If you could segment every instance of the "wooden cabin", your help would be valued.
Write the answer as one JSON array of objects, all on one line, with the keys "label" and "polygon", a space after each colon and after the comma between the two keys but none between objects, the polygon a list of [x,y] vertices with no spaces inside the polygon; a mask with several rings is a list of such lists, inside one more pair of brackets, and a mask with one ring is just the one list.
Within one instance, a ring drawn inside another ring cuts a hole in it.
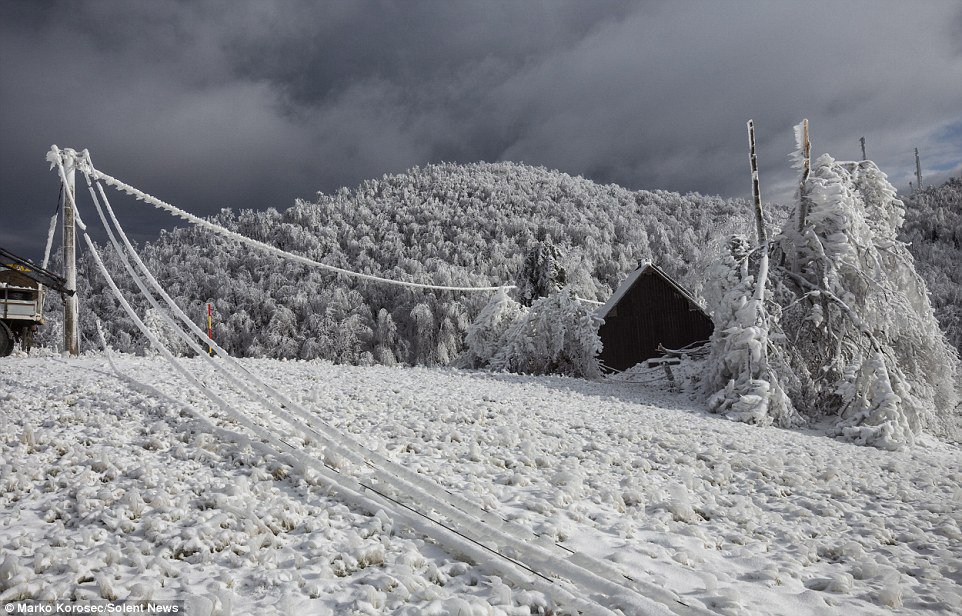
[{"label": "wooden cabin", "polygon": [[604,347],[599,358],[606,369],[624,370],[648,359],[659,356],[658,345],[671,349],[679,349],[694,343],[708,340],[714,328],[711,318],[690,293],[659,268],[651,263],[644,263],[627,277],[605,305],[599,308],[598,313],[604,320],[599,332]]}]

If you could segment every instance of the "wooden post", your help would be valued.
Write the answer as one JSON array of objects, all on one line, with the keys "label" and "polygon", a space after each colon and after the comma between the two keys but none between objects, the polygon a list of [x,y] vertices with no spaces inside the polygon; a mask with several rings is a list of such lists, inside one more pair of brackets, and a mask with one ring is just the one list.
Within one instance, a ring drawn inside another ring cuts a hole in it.
[{"label": "wooden post", "polygon": [[867,158],[865,148],[865,140],[864,136],[860,138],[860,142],[862,154],[862,160],[867,160]]},{"label": "wooden post", "polygon": [[74,202],[76,195],[75,183],[76,161],[76,152],[66,148],[63,152],[63,161],[66,178],[63,224],[63,244],[64,276],[67,288],[74,291],[74,295],[64,295],[64,350],[73,356],[77,356],[79,352],[78,301],[76,290],[77,285],[75,219]]}]

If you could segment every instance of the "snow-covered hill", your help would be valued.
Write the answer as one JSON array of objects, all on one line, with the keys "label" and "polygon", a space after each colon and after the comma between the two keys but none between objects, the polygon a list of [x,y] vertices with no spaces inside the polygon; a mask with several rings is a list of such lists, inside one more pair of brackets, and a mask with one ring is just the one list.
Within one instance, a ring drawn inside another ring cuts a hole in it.
[{"label": "snow-covered hill", "polygon": [[[821,434],[748,426],[717,418],[683,396],[635,384],[499,375],[439,369],[335,366],[329,363],[243,360],[246,365],[325,420],[415,473],[499,516],[666,591],[691,608],[726,614],[958,613],[962,608],[962,449],[934,441],[901,453],[837,443]],[[498,575],[494,556],[469,561],[451,545],[432,542],[391,510],[369,511],[348,504],[325,488],[315,473],[263,448],[230,443],[225,435],[244,430],[170,376],[160,359],[122,356],[117,363],[132,380],[118,380],[100,354],[73,359],[16,356],[0,360],[0,550],[0,601],[28,596],[186,599],[195,614],[521,614],[552,612],[553,606],[545,593],[513,587]],[[289,433],[284,440],[349,475],[364,470]],[[199,359],[185,360],[191,372],[235,402]],[[595,595],[592,599],[617,607],[618,597]],[[193,417],[190,409],[212,419],[210,425]]]}]

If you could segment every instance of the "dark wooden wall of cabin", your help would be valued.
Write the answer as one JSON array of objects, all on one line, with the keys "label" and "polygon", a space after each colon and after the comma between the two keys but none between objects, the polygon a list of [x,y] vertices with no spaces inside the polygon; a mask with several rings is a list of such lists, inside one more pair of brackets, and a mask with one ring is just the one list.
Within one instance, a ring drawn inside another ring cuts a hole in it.
[{"label": "dark wooden wall of cabin", "polygon": [[697,341],[708,340],[713,330],[713,321],[669,283],[654,272],[649,271],[642,274],[616,307],[616,315],[608,315],[599,332],[603,343],[601,360],[605,365],[618,370],[625,370],[645,360],[659,355],[656,350],[659,344],[667,348],[680,348]]}]

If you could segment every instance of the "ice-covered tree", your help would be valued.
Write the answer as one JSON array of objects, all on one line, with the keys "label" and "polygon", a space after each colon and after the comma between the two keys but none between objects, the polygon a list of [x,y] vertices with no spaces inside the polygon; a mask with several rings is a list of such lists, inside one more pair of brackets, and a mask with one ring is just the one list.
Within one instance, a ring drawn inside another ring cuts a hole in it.
[{"label": "ice-covered tree", "polygon": [[784,283],[798,294],[812,293],[793,307],[793,313],[808,311],[802,318],[785,319],[787,336],[798,341],[797,352],[812,379],[814,398],[808,402],[824,412],[841,412],[840,428],[847,437],[888,448],[911,442],[924,428],[943,434],[948,428],[946,421],[955,404],[954,383],[958,360],[936,323],[924,283],[915,271],[913,256],[897,238],[905,208],[884,175],[873,162],[841,163],[824,154],[815,163],[805,187],[810,209],[805,225],[796,241],[798,274],[787,276]]},{"label": "ice-covered tree", "polygon": [[[913,442],[923,430],[945,435],[955,430],[957,356],[937,326],[924,282],[915,271],[914,259],[897,237],[905,210],[885,175],[870,161],[842,164],[823,154],[800,181],[795,212],[776,239],[772,252],[778,259],[771,272],[771,294],[762,294],[749,269],[743,241],[735,244],[733,254],[712,271],[717,280],[707,286],[716,326],[705,383],[711,407],[740,420],[787,425],[796,421],[792,406],[808,418],[837,415],[838,434],[855,442],[893,449]],[[760,280],[765,269],[767,253],[764,241],[756,250]],[[759,237],[764,237],[764,226],[759,222]]]},{"label": "ice-covered tree", "polygon": [[526,306],[531,306],[533,302],[539,298],[547,296],[565,286],[567,275],[561,264],[562,255],[560,251],[551,240],[549,235],[543,239],[533,242],[529,247],[517,277],[517,295],[521,303]]},{"label": "ice-covered tree", "polygon": [[485,367],[496,354],[508,328],[525,313],[525,309],[517,302],[510,298],[503,289],[494,293],[490,300],[481,311],[475,321],[469,327],[465,336],[466,350],[458,360],[458,364],[463,367],[474,368]]},{"label": "ice-covered tree", "polygon": [[437,361],[437,350],[435,342],[436,325],[434,315],[430,307],[425,303],[419,303],[412,309],[411,314],[415,331],[412,347],[413,354],[412,363],[419,365],[435,365]]},{"label": "ice-covered tree", "polygon": [[592,308],[579,301],[565,288],[546,297],[536,300],[527,311],[509,327],[499,341],[497,351],[488,364],[493,370],[535,374],[559,374],[592,378],[601,375],[597,356],[603,348],[598,333],[601,321]]},{"label": "ice-covered tree", "polygon": [[[152,331],[157,338],[170,352],[176,356],[181,356],[186,355],[190,352],[190,348],[184,340],[177,335],[165,321],[159,312],[154,308],[149,308],[146,312],[143,320],[145,325]],[[146,354],[153,355],[159,354],[159,351],[155,349],[148,343],[144,346]]]},{"label": "ice-covered tree", "polygon": [[376,362],[388,366],[392,366],[397,364],[397,359],[393,350],[397,334],[397,329],[391,314],[385,308],[381,308],[378,313],[374,334],[374,358]]},{"label": "ice-covered tree", "polygon": [[962,178],[951,178],[940,186],[927,187],[914,193],[905,200],[905,222],[899,237],[909,245],[909,250],[915,258],[918,271],[926,283],[936,317],[950,344],[962,352]]},{"label": "ice-covered tree", "polygon": [[715,324],[707,372],[703,377],[703,383],[709,396],[708,404],[711,411],[724,414],[731,419],[764,425],[775,424],[784,427],[797,425],[801,420],[783,389],[777,370],[772,369],[768,346],[773,317],[765,306],[766,299],[756,295],[756,277],[749,273],[749,244],[743,236],[734,236],[730,243],[730,254],[712,267],[710,281],[706,286],[706,297]]}]

